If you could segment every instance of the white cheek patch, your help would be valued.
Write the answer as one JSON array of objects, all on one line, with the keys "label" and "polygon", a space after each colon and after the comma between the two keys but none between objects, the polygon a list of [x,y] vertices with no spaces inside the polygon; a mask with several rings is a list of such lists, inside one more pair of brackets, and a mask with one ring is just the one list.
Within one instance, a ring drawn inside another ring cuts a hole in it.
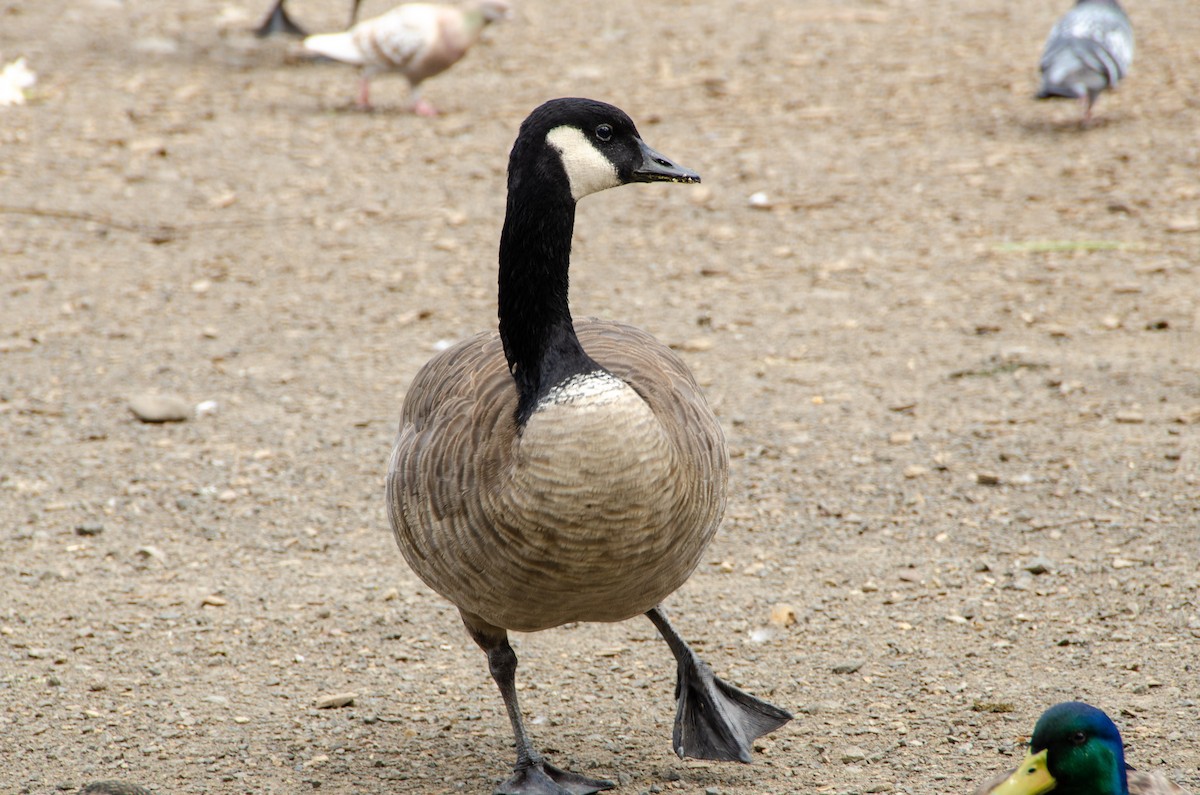
[{"label": "white cheek patch", "polygon": [[570,183],[572,197],[577,201],[586,195],[617,186],[621,184],[614,164],[588,140],[580,129],[572,126],[562,126],[552,129],[547,135],[546,141],[559,152]]}]

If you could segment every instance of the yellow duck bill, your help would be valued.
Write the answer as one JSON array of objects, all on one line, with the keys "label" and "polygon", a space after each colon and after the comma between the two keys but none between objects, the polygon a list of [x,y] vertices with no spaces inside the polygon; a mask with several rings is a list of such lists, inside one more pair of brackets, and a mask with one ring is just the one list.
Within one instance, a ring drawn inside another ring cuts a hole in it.
[{"label": "yellow duck bill", "polygon": [[992,790],[989,795],[1041,795],[1055,789],[1057,782],[1049,771],[1047,759],[1048,751],[1044,749],[1037,753],[1030,753],[1011,775],[998,787]]}]

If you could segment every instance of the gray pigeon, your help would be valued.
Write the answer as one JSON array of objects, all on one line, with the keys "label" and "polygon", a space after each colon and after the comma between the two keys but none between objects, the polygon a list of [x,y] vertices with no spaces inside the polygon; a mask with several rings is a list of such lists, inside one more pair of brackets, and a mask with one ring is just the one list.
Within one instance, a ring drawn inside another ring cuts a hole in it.
[{"label": "gray pigeon", "polygon": [[1129,72],[1134,52],[1133,31],[1128,18],[1116,0],[1078,0],[1075,6],[1058,21],[1049,34],[1040,62],[1042,82],[1037,98],[1042,99],[1062,97],[1079,99],[1083,106],[1083,121],[1090,120],[1092,104],[1102,91],[1114,87]]}]

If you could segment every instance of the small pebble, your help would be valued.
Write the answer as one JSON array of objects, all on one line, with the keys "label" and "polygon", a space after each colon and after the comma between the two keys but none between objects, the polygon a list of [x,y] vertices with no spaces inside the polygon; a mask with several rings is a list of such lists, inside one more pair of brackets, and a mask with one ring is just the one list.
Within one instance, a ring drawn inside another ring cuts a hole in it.
[{"label": "small pebble", "polygon": [[1054,563],[1047,558],[1039,556],[1032,559],[1021,568],[1033,575],[1041,575],[1054,570]]},{"label": "small pebble", "polygon": [[849,661],[833,666],[832,673],[837,674],[851,674],[856,672],[864,665],[864,661]]},{"label": "small pebble", "polygon": [[694,185],[689,195],[689,200],[694,204],[700,206],[706,205],[710,203],[713,197],[713,190],[707,185]]},{"label": "small pebble", "polygon": [[1005,589],[1021,591],[1026,591],[1031,589],[1033,579],[1032,575],[1025,571],[1021,571],[1014,577],[1012,581],[1003,586]]},{"label": "small pebble", "polygon": [[777,603],[771,607],[769,620],[771,624],[781,627],[786,627],[797,623],[797,615],[795,607],[786,603]]},{"label": "small pebble", "polygon": [[677,350],[688,352],[702,352],[710,350],[714,347],[715,343],[711,338],[699,337],[701,338],[695,338],[671,345],[671,347]]},{"label": "small pebble", "polygon": [[179,43],[175,40],[167,37],[155,36],[147,36],[135,40],[133,43],[133,49],[141,53],[166,56],[177,54],[179,47]]},{"label": "small pebble", "polygon": [[192,405],[179,396],[171,395],[146,394],[135,397],[129,401],[129,410],[142,422],[153,423],[179,422],[188,420],[192,414]]},{"label": "small pebble", "polygon": [[752,194],[748,199],[749,206],[756,209],[770,209],[773,203],[766,192],[759,191]]},{"label": "small pebble", "polygon": [[752,629],[749,633],[749,640],[753,643],[764,643],[770,640],[774,637],[775,633],[771,628],[760,627]]},{"label": "small pebble", "polygon": [[844,749],[841,754],[840,759],[842,763],[847,764],[864,761],[867,756],[866,752],[862,749],[856,746],[851,746]]},{"label": "small pebble", "polygon": [[1191,233],[1200,231],[1200,216],[1179,216],[1170,219],[1167,223],[1166,230],[1172,233]]},{"label": "small pebble", "polygon": [[319,697],[315,703],[316,709],[324,709],[339,708],[352,705],[357,697],[356,693],[349,692],[345,693],[331,694]]},{"label": "small pebble", "polygon": [[161,563],[165,563],[165,554],[158,548],[151,545],[146,545],[137,549],[135,554],[144,559],[153,559],[157,560]]}]

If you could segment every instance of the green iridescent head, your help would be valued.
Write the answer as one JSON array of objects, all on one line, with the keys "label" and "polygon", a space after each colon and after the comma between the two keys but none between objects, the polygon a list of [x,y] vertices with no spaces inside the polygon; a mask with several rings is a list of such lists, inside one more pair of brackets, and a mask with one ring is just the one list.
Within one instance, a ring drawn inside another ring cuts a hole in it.
[{"label": "green iridescent head", "polygon": [[992,795],[1041,795],[1052,791],[1057,795],[1128,795],[1126,768],[1121,737],[1117,728],[1103,711],[1082,702],[1064,702],[1051,707],[1038,720],[1031,739],[1029,754],[1009,779],[993,791]]}]

